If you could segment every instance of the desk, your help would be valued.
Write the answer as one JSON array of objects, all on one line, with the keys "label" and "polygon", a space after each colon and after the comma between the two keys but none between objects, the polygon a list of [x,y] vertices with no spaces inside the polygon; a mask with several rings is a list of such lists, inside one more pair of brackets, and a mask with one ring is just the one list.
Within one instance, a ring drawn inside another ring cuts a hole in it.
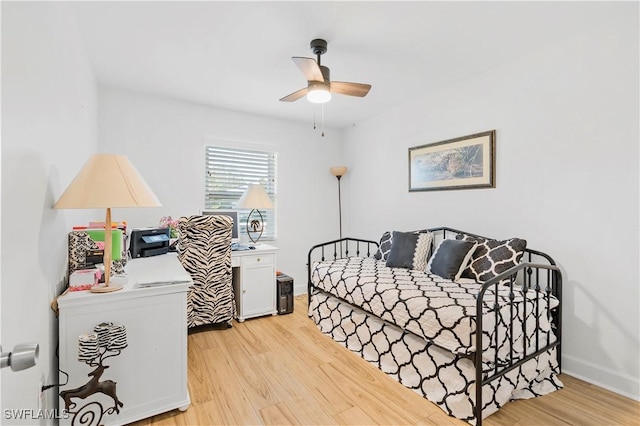
[{"label": "desk", "polygon": [[253,250],[232,251],[232,256],[233,285],[237,311],[236,318],[241,323],[246,319],[266,315],[277,315],[276,300],[276,247],[265,244],[258,244]]},{"label": "desk", "polygon": [[[126,267],[127,278],[122,290],[110,293],[72,292],[58,298],[59,316],[59,369],[69,374],[68,384],[60,388],[61,393],[69,390],[70,402],[77,404],[68,411],[77,412],[100,407],[104,414],[101,425],[122,425],[177,408],[185,411],[190,404],[187,382],[187,291],[192,282],[190,276],[182,267],[174,253],[128,261]],[[92,332],[95,326],[106,321],[126,326],[126,347],[119,353],[111,351],[112,356],[102,358],[106,367],[101,377],[97,376],[98,391],[83,398],[77,394],[78,389],[90,381],[89,373],[97,369],[78,359],[79,336]],[[113,383],[118,399],[122,404],[118,413],[107,411],[116,404],[116,399],[109,396],[108,387]],[[60,425],[70,425],[74,418],[72,413],[70,418],[60,419]],[[65,400],[60,398],[60,409],[65,409]],[[65,375],[60,373],[60,380],[65,381]]]}]

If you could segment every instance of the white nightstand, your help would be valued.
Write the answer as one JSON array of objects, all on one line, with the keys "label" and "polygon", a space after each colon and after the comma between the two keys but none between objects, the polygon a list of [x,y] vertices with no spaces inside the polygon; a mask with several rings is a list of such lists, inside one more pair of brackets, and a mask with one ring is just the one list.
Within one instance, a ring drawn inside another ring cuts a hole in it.
[{"label": "white nightstand", "polygon": [[265,244],[258,244],[254,250],[232,251],[233,283],[237,312],[237,321],[242,322],[246,319],[260,316],[277,314],[276,299],[276,247]]}]

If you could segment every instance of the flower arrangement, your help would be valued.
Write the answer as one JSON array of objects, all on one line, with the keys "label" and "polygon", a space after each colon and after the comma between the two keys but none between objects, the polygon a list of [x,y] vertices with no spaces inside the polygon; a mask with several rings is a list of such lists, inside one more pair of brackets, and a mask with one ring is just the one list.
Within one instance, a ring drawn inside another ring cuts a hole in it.
[{"label": "flower arrangement", "polygon": [[178,238],[179,234],[178,229],[178,220],[174,220],[171,216],[166,216],[161,218],[159,223],[160,227],[166,227],[170,229],[170,238]]}]

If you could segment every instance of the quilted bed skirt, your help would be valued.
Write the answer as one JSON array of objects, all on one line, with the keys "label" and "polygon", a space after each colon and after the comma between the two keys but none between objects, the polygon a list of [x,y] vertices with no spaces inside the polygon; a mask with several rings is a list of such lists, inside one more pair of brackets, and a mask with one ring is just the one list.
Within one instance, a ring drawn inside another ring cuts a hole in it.
[{"label": "quilted bed skirt", "polygon": [[[477,423],[474,412],[475,402],[475,367],[471,359],[454,356],[452,353],[365,312],[324,293],[317,292],[312,295],[309,306],[309,315],[322,332],[371,363],[406,387],[413,390],[437,405],[449,415],[473,424]],[[552,392],[564,386],[557,377],[558,369],[555,349],[551,349],[483,387],[483,419],[495,412],[510,400],[531,398]],[[483,369],[490,369],[491,365],[485,364]]]}]

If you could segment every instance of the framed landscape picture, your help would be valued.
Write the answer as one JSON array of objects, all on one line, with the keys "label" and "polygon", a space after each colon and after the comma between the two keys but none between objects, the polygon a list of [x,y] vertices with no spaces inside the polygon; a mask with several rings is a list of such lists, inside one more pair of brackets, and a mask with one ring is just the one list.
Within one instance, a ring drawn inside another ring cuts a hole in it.
[{"label": "framed landscape picture", "polygon": [[420,146],[409,148],[409,191],[421,191],[484,188],[495,188],[495,129],[484,132]]}]

